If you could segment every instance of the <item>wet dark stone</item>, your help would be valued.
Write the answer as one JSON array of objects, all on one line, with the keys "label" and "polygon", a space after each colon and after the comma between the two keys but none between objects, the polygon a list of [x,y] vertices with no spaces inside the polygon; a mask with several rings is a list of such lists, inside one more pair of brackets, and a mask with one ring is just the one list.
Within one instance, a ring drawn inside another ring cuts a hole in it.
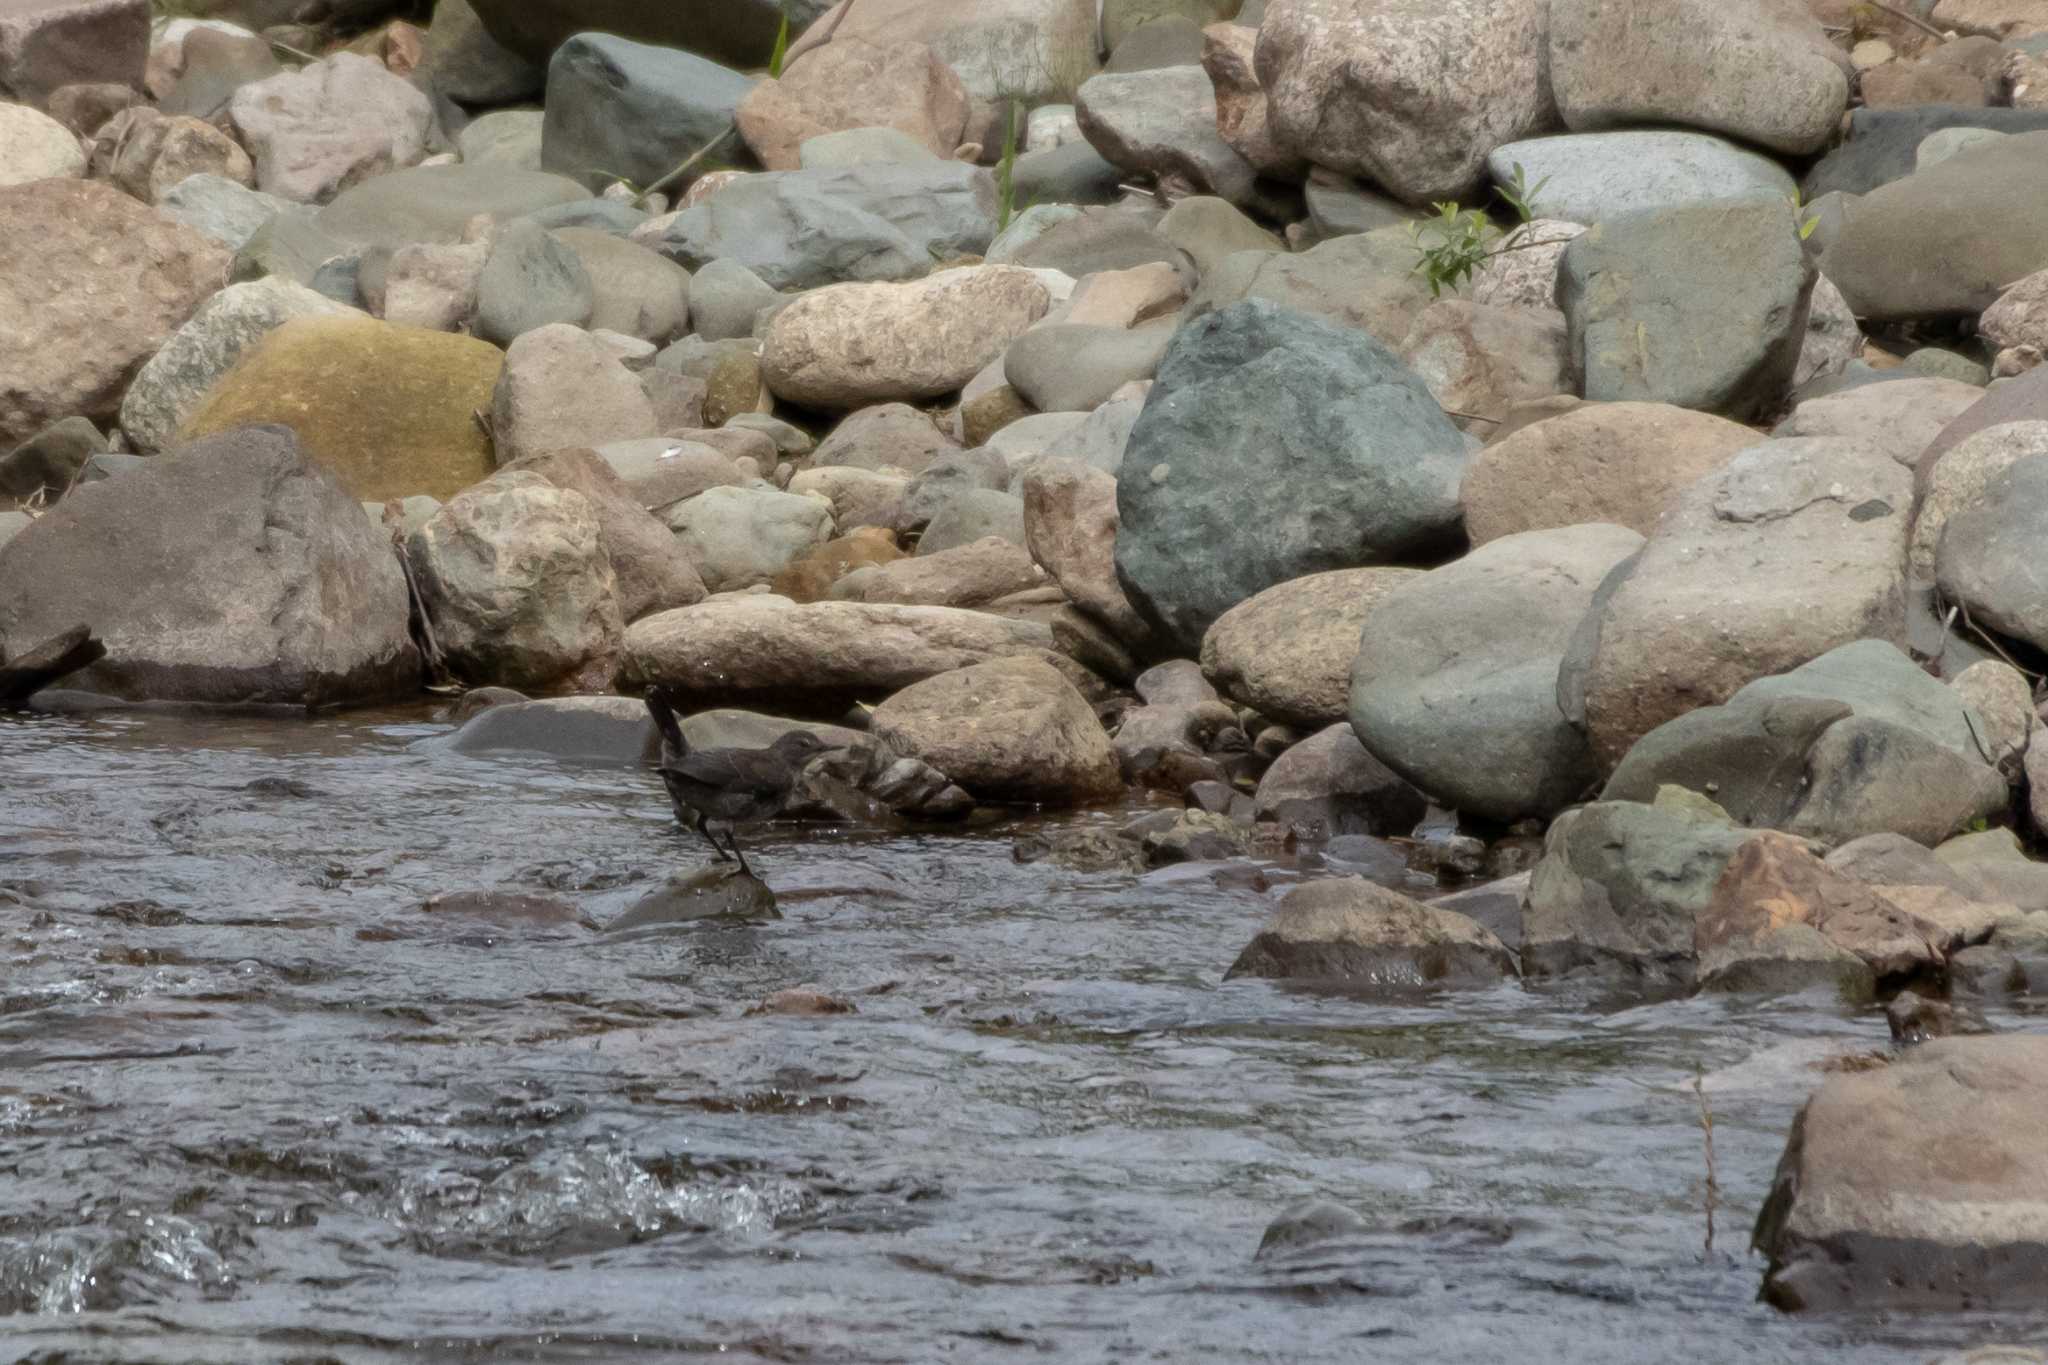
[{"label": "wet dark stone", "polygon": [[648,893],[604,929],[606,933],[692,923],[706,920],[765,919],[780,918],[774,894],[762,880],[740,871],[735,864],[714,864],[692,872],[672,874],[664,885]]},{"label": "wet dark stone", "polygon": [[589,926],[590,922],[575,904],[556,897],[504,891],[479,890],[452,892],[430,898],[421,907],[423,912],[438,917],[457,917],[482,921],[503,927],[526,927],[580,924]]}]

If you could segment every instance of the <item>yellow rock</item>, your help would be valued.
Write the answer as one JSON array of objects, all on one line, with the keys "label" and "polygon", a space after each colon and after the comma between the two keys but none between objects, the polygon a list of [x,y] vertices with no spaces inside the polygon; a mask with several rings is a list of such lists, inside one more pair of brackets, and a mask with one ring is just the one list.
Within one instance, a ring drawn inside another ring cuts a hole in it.
[{"label": "yellow rock", "polygon": [[491,443],[474,414],[489,411],[504,353],[488,343],[464,336],[394,325],[363,316],[296,318],[273,331],[216,381],[180,434],[185,441],[242,425],[274,422],[294,429],[307,451],[331,470],[358,500],[387,501],[419,494],[445,499],[488,476],[495,469]]}]

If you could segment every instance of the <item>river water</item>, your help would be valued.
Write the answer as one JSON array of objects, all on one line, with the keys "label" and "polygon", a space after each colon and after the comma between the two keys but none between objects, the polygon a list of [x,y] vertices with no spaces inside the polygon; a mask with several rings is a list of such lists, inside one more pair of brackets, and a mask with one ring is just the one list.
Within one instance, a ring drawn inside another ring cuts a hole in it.
[{"label": "river water", "polygon": [[[653,774],[456,756],[425,709],[288,720],[122,713],[0,722],[0,1359],[52,1361],[895,1361],[1920,1362],[1955,1346],[2048,1339],[2048,1319],[1783,1317],[1754,1301],[1762,1264],[1745,1245],[1791,1117],[1827,1058],[1882,1049],[1883,1019],[1826,1000],[1626,1002],[1516,988],[1387,1005],[1220,978],[1294,872],[1274,865],[1263,894],[1185,868],[1132,877],[1013,862],[1008,827],[930,838],[787,825],[752,839],[785,918],[609,938],[577,923],[479,919],[422,910],[429,896],[493,888],[563,896],[600,924],[700,850],[677,831]],[[1311,1196],[1355,1209],[1370,1229],[1288,1254],[1255,1255],[1275,1215]],[[802,984],[847,997],[859,1013],[817,1018],[745,1014],[769,993]],[[1706,1252],[1698,1072],[1713,1116],[1718,1240]]]}]

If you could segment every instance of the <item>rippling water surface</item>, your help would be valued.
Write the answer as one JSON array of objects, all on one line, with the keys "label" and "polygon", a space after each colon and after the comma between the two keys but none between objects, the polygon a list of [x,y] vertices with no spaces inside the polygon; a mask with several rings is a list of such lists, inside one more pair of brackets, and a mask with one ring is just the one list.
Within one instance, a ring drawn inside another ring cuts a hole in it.
[{"label": "rippling water surface", "polygon": [[[0,1359],[143,1361],[632,1360],[886,1361],[1921,1362],[1949,1347],[2048,1337],[2048,1318],[1786,1319],[1753,1301],[1761,1265],[1744,1246],[1789,1121],[1826,1057],[1881,1047],[1883,1020],[1826,1001],[1621,1003],[1513,988],[1392,1007],[1220,978],[1291,873],[1264,894],[1219,888],[1197,868],[1134,877],[1013,864],[1006,828],[934,839],[788,826],[753,841],[786,917],[611,939],[577,923],[493,922],[422,910],[431,895],[492,889],[561,895],[601,924],[698,849],[676,831],[652,774],[457,757],[422,743],[445,731],[422,711],[283,721],[140,714],[0,720]],[[1273,1216],[1310,1195],[1351,1206],[1373,1230],[1290,1255],[1254,1257]],[[1722,1201],[1714,1251],[1703,1251],[1703,1147],[1694,1073],[1705,1071]],[[852,999],[851,1017],[747,1016],[772,991],[804,984]]]}]

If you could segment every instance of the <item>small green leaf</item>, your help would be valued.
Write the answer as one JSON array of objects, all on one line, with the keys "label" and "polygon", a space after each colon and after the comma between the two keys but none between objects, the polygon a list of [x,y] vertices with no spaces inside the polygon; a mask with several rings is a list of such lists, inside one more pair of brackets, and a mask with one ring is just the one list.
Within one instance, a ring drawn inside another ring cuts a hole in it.
[{"label": "small green leaf", "polygon": [[779,78],[782,74],[790,39],[791,26],[787,2],[783,6],[778,32],[768,64],[768,73],[771,78]]}]

